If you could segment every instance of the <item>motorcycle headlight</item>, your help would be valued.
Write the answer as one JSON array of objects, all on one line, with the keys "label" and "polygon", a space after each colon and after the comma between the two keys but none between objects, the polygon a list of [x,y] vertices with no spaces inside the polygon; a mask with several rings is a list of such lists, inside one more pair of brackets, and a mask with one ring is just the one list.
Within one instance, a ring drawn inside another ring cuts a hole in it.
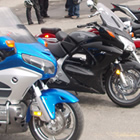
[{"label": "motorcycle headlight", "polygon": [[136,48],[135,44],[124,37],[120,36],[118,36],[121,41],[124,45],[124,50],[129,51],[135,51],[136,49]]},{"label": "motorcycle headlight", "polygon": [[45,72],[43,73],[54,74],[55,70],[54,64],[51,62],[47,60],[39,58],[34,56],[23,54],[22,53],[22,57],[25,62],[27,62],[27,63],[39,68]]}]

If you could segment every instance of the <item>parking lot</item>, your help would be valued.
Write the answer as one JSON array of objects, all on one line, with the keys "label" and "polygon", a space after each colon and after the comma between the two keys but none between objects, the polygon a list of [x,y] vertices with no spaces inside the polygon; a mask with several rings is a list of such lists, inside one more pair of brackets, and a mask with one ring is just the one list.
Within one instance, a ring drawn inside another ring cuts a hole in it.
[{"label": "parking lot", "polygon": [[[80,139],[81,140],[139,140],[140,138],[140,105],[137,106],[133,108],[122,108],[118,106],[111,101],[105,93],[105,95],[101,95],[86,93],[80,93],[76,96],[79,98],[82,111],[83,111],[85,124],[83,133]],[[56,5],[56,1],[51,1],[49,14],[51,17],[50,19],[46,19],[46,23],[41,25],[35,24],[31,26],[27,25],[27,23],[25,15],[25,8],[20,2],[24,3],[22,2],[24,1],[19,0],[17,5],[15,6],[11,4],[11,6],[13,10],[17,15],[23,23],[33,35],[40,33],[41,26],[42,27],[58,27],[62,28],[62,30],[67,32],[68,33],[74,30],[76,30],[76,26],[79,24],[83,24],[94,20],[92,19],[87,18],[89,14],[89,10],[86,5],[86,0],[83,0],[83,1],[80,8],[81,8],[81,15],[79,19],[74,21],[74,22],[70,19],[64,19],[64,15],[68,14],[64,11],[64,0],[57,2],[57,7]],[[33,138],[29,131],[28,132],[19,134],[1,134],[0,136],[0,140],[33,140]],[[128,1],[124,0],[118,0],[117,3],[127,4],[138,9],[139,6],[140,8],[139,0]],[[4,6],[9,4],[9,2],[4,0],[0,0],[0,6]],[[110,2],[117,2],[114,0],[109,0],[105,4],[104,0],[100,0],[101,3],[102,1],[105,5],[106,4],[111,7]],[[16,0],[13,0],[13,4],[16,4]],[[34,13],[33,14],[33,19],[36,20]],[[56,10],[58,11],[57,16],[56,14]]]}]

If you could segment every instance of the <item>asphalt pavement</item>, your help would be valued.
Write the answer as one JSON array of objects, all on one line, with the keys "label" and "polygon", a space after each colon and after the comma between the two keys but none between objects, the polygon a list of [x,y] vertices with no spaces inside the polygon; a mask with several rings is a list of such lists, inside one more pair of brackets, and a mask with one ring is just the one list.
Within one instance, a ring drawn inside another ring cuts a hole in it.
[{"label": "asphalt pavement", "polygon": [[[79,98],[82,111],[83,111],[85,122],[84,130],[80,140],[140,140],[140,105],[133,108],[120,108],[115,104],[105,95],[99,95],[87,93],[79,93],[77,97]],[[65,32],[69,33],[75,30],[79,30],[76,25],[84,24],[88,22],[95,21],[99,21],[98,17],[92,18],[88,18],[88,15],[91,14],[88,7],[86,5],[86,0],[83,0],[80,6],[80,19],[65,19],[64,17],[67,13],[64,6],[65,4],[65,0],[50,0],[50,4],[48,13],[51,17],[43,20],[47,21],[43,24],[39,25],[37,22],[34,10],[32,10],[32,14],[33,20],[35,24],[33,25],[28,25],[25,14],[26,8],[24,7],[23,0],[0,0],[0,6],[6,6],[10,7],[13,11],[19,18],[21,21],[28,29],[33,35],[39,34],[42,27],[57,27],[61,28]],[[28,132],[19,134],[0,134],[0,140],[33,140],[33,138],[29,131]],[[116,0],[102,0],[98,1],[103,3],[111,9],[111,2],[124,4],[136,9],[140,8],[140,0]],[[84,30],[89,30],[87,29],[81,29]]]}]

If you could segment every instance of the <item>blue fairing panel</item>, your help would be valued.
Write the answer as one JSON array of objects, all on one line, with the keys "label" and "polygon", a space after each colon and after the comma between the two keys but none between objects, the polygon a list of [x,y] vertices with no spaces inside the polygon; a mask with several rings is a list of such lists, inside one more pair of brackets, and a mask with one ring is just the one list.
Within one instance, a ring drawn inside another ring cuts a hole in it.
[{"label": "blue fairing panel", "polygon": [[68,92],[60,89],[48,89],[50,90],[46,90],[42,91],[42,95],[41,98],[43,102],[45,107],[49,114],[51,119],[55,119],[55,105],[59,103],[75,103],[79,101],[75,96]]}]

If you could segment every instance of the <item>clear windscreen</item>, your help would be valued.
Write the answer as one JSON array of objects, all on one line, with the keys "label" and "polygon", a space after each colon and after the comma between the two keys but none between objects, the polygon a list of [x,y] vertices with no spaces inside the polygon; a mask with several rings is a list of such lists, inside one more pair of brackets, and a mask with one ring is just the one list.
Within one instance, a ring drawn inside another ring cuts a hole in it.
[{"label": "clear windscreen", "polygon": [[20,21],[17,17],[17,16],[13,14],[13,13],[9,8],[5,7],[1,7],[0,10],[0,36],[8,36],[12,38],[15,42],[24,43],[31,43],[36,42],[36,40],[27,29]]},{"label": "clear windscreen", "polygon": [[118,16],[114,14],[111,10],[101,3],[98,3],[97,6],[98,12],[100,12],[100,15],[102,19],[104,25],[105,23],[105,26],[109,26],[117,28],[123,31],[124,27],[124,25],[122,21],[120,20]]}]

